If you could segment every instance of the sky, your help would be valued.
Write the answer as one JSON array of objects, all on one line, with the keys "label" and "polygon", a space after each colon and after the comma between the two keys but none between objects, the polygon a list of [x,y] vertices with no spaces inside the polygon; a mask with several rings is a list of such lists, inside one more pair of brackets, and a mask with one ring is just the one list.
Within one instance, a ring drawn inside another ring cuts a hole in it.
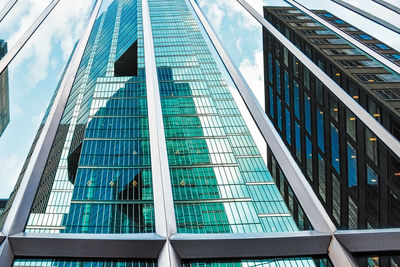
[{"label": "sky", "polygon": [[[81,35],[94,1],[70,0],[61,0],[50,16],[11,64],[9,70],[11,121],[4,134],[0,138],[0,198],[7,198],[11,192],[49,102],[58,82],[74,44]],[[261,26],[234,0],[198,0],[200,6],[236,65],[243,75],[262,106],[264,106],[262,39]],[[6,39],[10,49],[51,0],[19,0],[11,12],[0,24],[0,39]],[[400,40],[399,35],[356,14],[328,0],[297,0],[310,9],[325,9],[395,48],[400,51]],[[386,19],[395,25],[400,23],[400,15],[376,5],[370,0],[345,0],[352,4],[364,8],[368,11],[379,12],[380,16]],[[287,5],[283,0],[247,0],[251,5],[261,12],[263,5]],[[0,0],[0,9],[6,4],[9,0]],[[390,0],[390,2],[400,5],[400,0]],[[235,99],[241,98],[234,94]],[[250,128],[255,128],[253,123]]]}]

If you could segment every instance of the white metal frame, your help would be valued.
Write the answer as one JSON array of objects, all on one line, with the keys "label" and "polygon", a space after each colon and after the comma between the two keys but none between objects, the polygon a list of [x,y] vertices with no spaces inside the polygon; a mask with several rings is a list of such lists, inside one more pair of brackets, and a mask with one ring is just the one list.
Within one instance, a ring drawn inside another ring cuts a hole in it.
[{"label": "white metal frame", "polygon": [[[142,0],[144,42],[150,133],[156,232],[152,234],[52,234],[24,233],[26,222],[64,109],[76,74],[91,32],[103,0],[97,0],[84,34],[77,47],[38,141],[0,236],[0,266],[12,266],[14,257],[46,257],[130,259],[158,259],[159,266],[181,266],[180,259],[227,259],[231,258],[302,257],[317,255],[330,257],[335,266],[357,266],[351,253],[386,252],[400,252],[400,229],[343,231],[337,231],[333,223],[281,139],[239,71],[232,61],[200,9],[194,0],[185,0],[192,12],[200,21],[254,119],[261,132],[274,154],[314,229],[310,231],[275,233],[231,234],[177,234],[165,139],[156,66],[148,0]],[[305,65],[312,72],[320,78],[324,85],[355,113],[366,125],[371,127],[377,136],[386,141],[397,155],[400,155],[398,143],[392,143],[391,135],[383,131],[381,126],[325,74],[259,14],[244,0],[236,0],[264,27],[269,31]],[[0,61],[0,66],[7,66],[13,57],[5,61]],[[27,41],[22,41],[17,46],[20,50]],[[37,28],[47,15],[41,14],[42,19]],[[51,12],[48,7],[43,14]]]}]

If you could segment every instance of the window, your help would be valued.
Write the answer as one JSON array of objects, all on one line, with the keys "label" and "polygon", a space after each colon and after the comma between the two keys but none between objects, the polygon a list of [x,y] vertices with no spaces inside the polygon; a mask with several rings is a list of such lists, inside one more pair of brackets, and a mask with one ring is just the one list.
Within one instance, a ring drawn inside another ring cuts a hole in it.
[{"label": "window", "polygon": [[371,40],[374,39],[370,36],[365,34],[359,34],[361,35],[356,35],[360,38],[359,39],[367,40]]},{"label": "window", "polygon": [[361,68],[365,67],[370,68],[382,67],[384,66],[380,63],[376,61],[370,60],[338,60],[338,61],[343,67],[350,68]]},{"label": "window", "polygon": [[301,29],[298,31],[306,35],[333,35],[333,32],[329,30],[319,30],[305,29]]},{"label": "window", "polygon": [[335,17],[332,15],[333,14],[327,13],[322,14],[326,17],[331,18]]},{"label": "window", "polygon": [[346,131],[349,136],[355,141],[356,141],[356,118],[354,114],[351,111],[347,110],[346,111]]},{"label": "window", "polygon": [[285,109],[286,119],[285,117],[286,123],[286,139],[289,144],[291,144],[291,115],[288,109]]},{"label": "window", "polygon": [[312,121],[311,112],[311,103],[310,98],[305,92],[304,95],[304,101],[305,119],[305,123],[306,129],[309,134],[311,134],[311,119]]},{"label": "window", "polygon": [[313,22],[304,22],[302,23],[298,22],[291,22],[288,24],[294,27],[320,27],[321,25],[321,24]]},{"label": "window", "polygon": [[388,54],[387,56],[392,59],[395,60],[400,60],[400,54]]},{"label": "window", "polygon": [[342,27],[341,29],[345,31],[355,32],[356,31],[360,31],[356,28],[351,26],[347,27]]},{"label": "window", "polygon": [[338,130],[331,122],[331,149],[332,161],[332,165],[336,170],[339,174],[340,172],[340,164],[339,145],[339,137]]},{"label": "window", "polygon": [[284,89],[285,97],[285,101],[288,106],[290,106],[290,94],[289,79],[289,75],[287,71],[285,69],[284,72]]},{"label": "window", "polygon": [[321,154],[318,154],[318,170],[319,176],[318,174],[319,180],[318,184],[319,186],[319,194],[324,201],[326,202],[326,175],[325,166],[325,162]]},{"label": "window", "polygon": [[299,14],[302,13],[298,10],[287,10],[288,13],[295,14]]},{"label": "window", "polygon": [[352,145],[348,142],[347,143],[347,151],[348,171],[348,186],[350,187],[357,186],[357,155],[355,150]]},{"label": "window", "polygon": [[387,50],[390,49],[389,47],[384,44],[375,44],[375,46],[379,49]]},{"label": "window", "polygon": [[333,210],[333,215],[336,220],[338,224],[340,224],[341,208],[341,184],[337,176],[333,174],[332,175],[332,186]]},{"label": "window", "polygon": [[273,71],[272,58],[272,54],[270,53],[268,53],[268,70],[269,80],[272,84],[273,82]]},{"label": "window", "polygon": [[333,95],[334,94],[329,93],[329,98],[330,114],[335,120],[336,121],[338,120],[339,106],[337,98]]},{"label": "window", "polygon": [[270,114],[271,118],[274,118],[274,95],[273,90],[271,86],[269,86],[269,102]]},{"label": "window", "polygon": [[313,180],[313,162],[312,158],[313,158],[312,144],[308,136],[306,136],[306,155],[307,173],[308,175],[311,180],[312,182]]},{"label": "window", "polygon": [[304,67],[303,70],[303,77],[304,85],[307,90],[310,90],[310,73],[308,69]]},{"label": "window", "polygon": [[354,74],[358,79],[364,83],[385,82],[400,82],[400,75],[394,74]]},{"label": "window", "polygon": [[296,81],[293,81],[294,89],[294,108],[295,114],[298,119],[300,118],[300,102],[299,87]]},{"label": "window", "polygon": [[359,50],[355,49],[322,49],[322,51],[328,55],[334,56],[337,55],[360,55],[362,54]]},{"label": "window", "polygon": [[339,19],[334,19],[336,20],[332,20],[337,24],[345,24],[345,22]]},{"label": "window", "polygon": [[311,38],[310,40],[315,44],[345,44],[349,43],[345,40],[344,39],[332,38],[324,39],[326,38]]},{"label": "window", "polygon": [[322,152],[326,152],[324,150],[324,140],[325,136],[324,131],[324,115],[322,110],[317,107],[317,129],[318,145]]},{"label": "window", "polygon": [[374,118],[380,122],[381,122],[381,109],[376,103],[376,102],[369,97],[368,98],[368,111]]},{"label": "window", "polygon": [[349,195],[348,201],[349,200],[348,206],[349,208],[348,218],[349,224],[349,229],[357,229],[358,227],[358,208],[355,203]]},{"label": "window", "polygon": [[302,161],[301,158],[301,137],[300,126],[296,121],[295,124],[295,135],[296,141],[296,155],[300,163]]},{"label": "window", "polygon": [[279,94],[281,94],[281,90],[280,75],[280,65],[278,61],[276,60],[275,64],[276,68],[276,89]]},{"label": "window", "polygon": [[318,102],[322,105],[324,104],[324,89],[322,84],[317,78],[316,80],[316,97]]},{"label": "window", "polygon": [[278,124],[279,130],[282,131],[282,115],[281,104],[281,100],[278,96],[276,99],[277,105],[277,117],[276,117]]},{"label": "window", "polygon": [[386,101],[400,101],[400,88],[396,89],[385,89],[375,90],[374,92],[377,94]]},{"label": "window", "polygon": [[366,152],[367,156],[376,164],[374,165],[378,165],[378,141],[376,136],[372,134],[372,133],[369,129],[365,128],[365,132]]}]

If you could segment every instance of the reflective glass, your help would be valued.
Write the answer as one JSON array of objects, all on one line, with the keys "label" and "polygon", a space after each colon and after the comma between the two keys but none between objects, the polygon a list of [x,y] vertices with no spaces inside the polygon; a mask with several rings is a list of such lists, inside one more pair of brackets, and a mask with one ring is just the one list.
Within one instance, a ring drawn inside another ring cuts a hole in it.
[{"label": "reflective glass", "polygon": [[101,260],[79,259],[15,259],[12,267],[24,267],[28,266],[43,267],[53,266],[62,267],[83,266],[88,267],[148,267],[156,267],[157,265],[156,261],[146,260]]},{"label": "reflective glass", "polygon": [[249,266],[265,267],[270,266],[293,267],[306,267],[310,266],[329,267],[333,267],[332,263],[328,259],[320,258],[272,258],[270,259],[242,260],[230,260],[222,261],[224,260],[212,261],[201,261],[195,260],[187,261],[183,261],[183,267],[245,267]]},{"label": "reflective glass", "polygon": [[[26,228],[26,232],[79,233],[133,233],[154,232],[154,217],[147,110],[147,97],[144,68],[143,38],[140,1],[132,0],[117,0],[104,2],[93,28],[70,93],[41,181]],[[129,66],[124,65],[123,58],[134,56]]]}]

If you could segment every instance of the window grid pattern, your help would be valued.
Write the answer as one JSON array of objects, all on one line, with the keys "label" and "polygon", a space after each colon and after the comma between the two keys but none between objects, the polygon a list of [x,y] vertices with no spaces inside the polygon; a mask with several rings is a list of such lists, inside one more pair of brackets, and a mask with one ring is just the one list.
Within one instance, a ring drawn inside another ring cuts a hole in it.
[{"label": "window grid pattern", "polygon": [[[237,233],[297,231],[297,227],[290,213],[278,191],[235,104],[200,30],[184,1],[180,0],[161,1],[150,0],[149,3],[154,42],[163,116],[178,232],[185,233]],[[187,42],[190,46],[179,46]]]},{"label": "window grid pattern", "polygon": [[[146,233],[155,231],[150,158],[150,150],[144,66],[143,35],[141,16],[141,1],[131,0],[115,0],[97,18],[82,59],[62,120],[52,150],[61,150],[58,156],[47,163],[47,168],[53,172],[47,180],[42,177],[41,185],[47,188],[48,200],[37,194],[26,229],[27,232],[70,233]],[[114,62],[137,41],[138,72],[137,76],[114,77]]]}]

